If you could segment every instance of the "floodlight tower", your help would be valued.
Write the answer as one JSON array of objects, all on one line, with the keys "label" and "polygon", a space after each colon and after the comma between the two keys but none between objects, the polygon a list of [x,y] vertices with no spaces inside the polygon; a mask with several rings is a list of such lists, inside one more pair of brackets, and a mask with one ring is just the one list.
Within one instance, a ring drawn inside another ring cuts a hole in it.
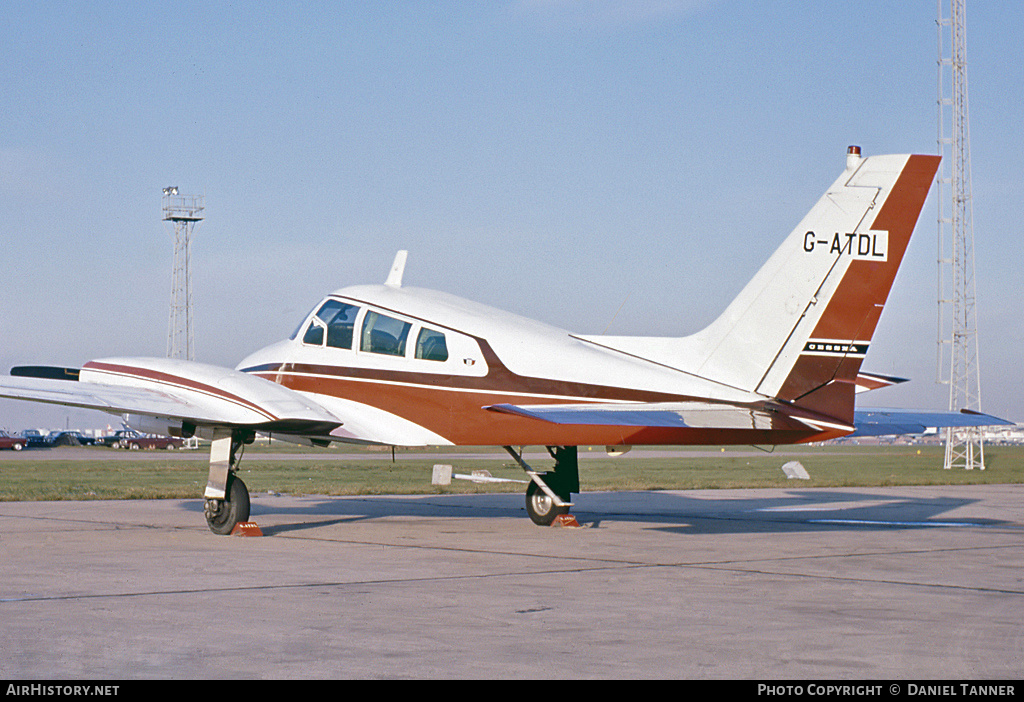
[{"label": "floodlight tower", "polygon": [[[965,0],[949,0],[949,15],[944,17],[944,0],[938,0],[938,147],[942,160],[937,180],[938,202],[938,321],[937,380],[950,386],[949,410],[981,410],[981,400],[976,299],[973,217],[966,60],[966,31]],[[981,428],[947,428],[944,468],[985,469]]]},{"label": "floodlight tower", "polygon": [[174,232],[174,261],[169,318],[167,352],[167,357],[194,360],[195,353],[194,330],[192,322],[192,294],[190,269],[191,239],[197,225],[203,218],[204,196],[179,195],[177,186],[163,188],[163,221],[172,223]]}]

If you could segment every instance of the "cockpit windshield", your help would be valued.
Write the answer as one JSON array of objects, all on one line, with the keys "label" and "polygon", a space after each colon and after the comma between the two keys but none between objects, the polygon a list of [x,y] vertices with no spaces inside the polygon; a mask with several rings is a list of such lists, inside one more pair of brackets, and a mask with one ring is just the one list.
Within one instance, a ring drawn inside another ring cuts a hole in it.
[{"label": "cockpit windshield", "polygon": [[326,345],[335,348],[352,349],[354,324],[359,311],[358,307],[340,302],[336,300],[328,300],[319,309],[310,322],[302,339],[304,344],[317,345]]}]

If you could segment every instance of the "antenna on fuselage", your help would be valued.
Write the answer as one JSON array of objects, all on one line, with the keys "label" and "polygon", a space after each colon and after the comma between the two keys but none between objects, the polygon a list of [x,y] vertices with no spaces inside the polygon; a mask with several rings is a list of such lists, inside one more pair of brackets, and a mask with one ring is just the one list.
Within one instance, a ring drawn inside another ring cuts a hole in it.
[{"label": "antenna on fuselage", "polygon": [[384,285],[395,287],[401,287],[408,251],[400,249],[397,253]]},{"label": "antenna on fuselage", "polygon": [[609,329],[621,310],[628,300],[631,294],[631,290],[615,312],[602,334],[607,334]]}]

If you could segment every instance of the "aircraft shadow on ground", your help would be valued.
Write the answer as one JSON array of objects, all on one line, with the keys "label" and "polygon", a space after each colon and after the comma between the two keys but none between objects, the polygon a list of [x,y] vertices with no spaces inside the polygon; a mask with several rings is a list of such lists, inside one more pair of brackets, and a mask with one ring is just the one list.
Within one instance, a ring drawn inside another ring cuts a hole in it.
[{"label": "aircraft shadow on ground", "polygon": [[[576,496],[572,513],[583,527],[600,528],[615,523],[640,524],[652,529],[681,534],[770,533],[865,530],[909,530],[937,528],[1012,526],[1000,520],[955,516],[956,511],[979,501],[970,497],[913,495],[897,492],[853,490],[783,490],[772,496],[737,497],[735,492],[718,497],[702,493],[699,497],[682,492],[618,492],[586,493]],[[282,500],[257,496],[252,502],[252,518],[258,522],[261,516],[296,520],[264,527],[266,536],[392,517],[500,519],[527,519],[523,496],[515,494],[480,494],[474,495],[376,496],[314,497]],[[188,501],[184,509],[202,513],[202,501]]]},{"label": "aircraft shadow on ground", "polygon": [[848,531],[913,530],[933,528],[988,527],[1006,524],[996,520],[952,516],[960,509],[979,501],[972,498],[951,496],[931,497],[851,489],[830,491],[808,490],[786,490],[773,497],[690,497],[676,493],[653,493],[651,501],[651,511],[638,514],[610,514],[604,519],[622,519],[650,524],[656,529],[679,534],[775,533]]}]

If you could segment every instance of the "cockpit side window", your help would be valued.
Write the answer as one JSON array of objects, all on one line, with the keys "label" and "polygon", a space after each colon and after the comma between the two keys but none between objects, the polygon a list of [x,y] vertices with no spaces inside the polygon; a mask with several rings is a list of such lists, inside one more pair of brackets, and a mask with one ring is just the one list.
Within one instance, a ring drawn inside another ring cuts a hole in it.
[{"label": "cockpit side window", "polygon": [[412,325],[408,323],[369,310],[364,318],[360,347],[361,351],[399,356],[405,356],[407,338]]},{"label": "cockpit side window", "polygon": [[323,346],[325,325],[318,317],[314,316],[311,321],[303,337],[303,343],[313,345]]},{"label": "cockpit side window", "polygon": [[424,327],[420,331],[417,338],[416,349],[416,358],[420,359],[436,361],[446,361],[448,358],[448,351],[444,333]]},{"label": "cockpit side window", "polygon": [[326,335],[326,346],[344,349],[351,349],[354,335],[354,324],[359,311],[358,307],[333,300],[328,300],[320,308],[312,319],[303,337],[303,343],[317,345],[324,345]]}]

